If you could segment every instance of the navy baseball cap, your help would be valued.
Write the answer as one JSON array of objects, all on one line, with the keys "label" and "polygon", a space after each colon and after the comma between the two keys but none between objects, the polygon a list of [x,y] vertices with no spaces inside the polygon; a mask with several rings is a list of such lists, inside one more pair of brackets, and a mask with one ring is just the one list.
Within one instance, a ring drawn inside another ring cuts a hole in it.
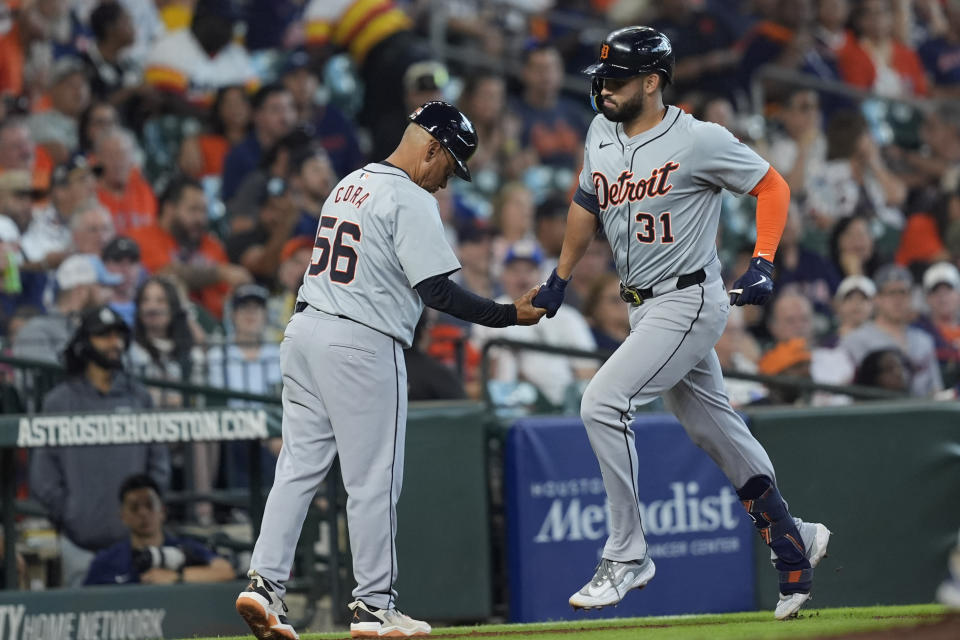
[{"label": "navy baseball cap", "polygon": [[478,143],[478,137],[472,122],[454,106],[442,101],[430,101],[415,110],[408,118],[431,134],[453,156],[456,165],[455,170],[456,175],[469,182],[472,178],[467,163],[476,150]]},{"label": "navy baseball cap", "polygon": [[247,302],[256,302],[266,307],[270,293],[263,287],[259,285],[250,283],[237,286],[234,291],[232,297],[232,305],[235,308]]}]

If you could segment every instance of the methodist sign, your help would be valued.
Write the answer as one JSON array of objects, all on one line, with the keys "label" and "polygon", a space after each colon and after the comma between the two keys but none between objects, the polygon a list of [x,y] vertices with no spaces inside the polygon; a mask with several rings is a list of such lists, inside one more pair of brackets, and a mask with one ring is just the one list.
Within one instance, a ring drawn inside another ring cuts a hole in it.
[{"label": "methodist sign", "polygon": [[[674,417],[665,414],[644,414],[633,423],[640,465],[638,482],[641,515],[651,555],[657,566],[656,578],[641,592],[630,593],[618,607],[588,612],[573,612],[567,599],[593,575],[607,537],[608,509],[600,471],[580,419],[563,417],[531,418],[516,422],[508,434],[505,471],[511,620],[519,622],[600,617],[618,617],[749,610],[754,608],[753,527],[729,482],[705,452],[694,446]],[[775,575],[771,569],[771,585],[775,585]]]}]

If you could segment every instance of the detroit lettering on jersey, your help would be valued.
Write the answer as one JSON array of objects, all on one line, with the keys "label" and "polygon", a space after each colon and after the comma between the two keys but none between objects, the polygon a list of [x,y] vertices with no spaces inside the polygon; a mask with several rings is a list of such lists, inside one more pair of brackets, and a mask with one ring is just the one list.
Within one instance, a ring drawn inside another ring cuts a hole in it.
[{"label": "detroit lettering on jersey", "polygon": [[667,279],[695,272],[717,260],[716,243],[723,188],[742,195],[753,189],[769,169],[769,164],[720,125],[700,121],[674,106],[668,106],[662,120],[650,129],[632,137],[626,135],[622,126],[598,114],[591,123],[585,143],[584,160],[575,201],[598,217],[612,250],[619,277],[626,284],[636,287],[650,287]]},{"label": "detroit lettering on jersey", "polygon": [[606,175],[599,171],[593,172],[593,178],[600,210],[604,210],[611,205],[619,205],[625,201],[636,202],[648,197],[653,197],[665,195],[672,189],[672,185],[668,184],[669,174],[679,168],[679,164],[669,161],[661,167],[652,171],[649,178],[633,181],[634,173],[626,170],[622,171],[615,181],[611,184]]}]

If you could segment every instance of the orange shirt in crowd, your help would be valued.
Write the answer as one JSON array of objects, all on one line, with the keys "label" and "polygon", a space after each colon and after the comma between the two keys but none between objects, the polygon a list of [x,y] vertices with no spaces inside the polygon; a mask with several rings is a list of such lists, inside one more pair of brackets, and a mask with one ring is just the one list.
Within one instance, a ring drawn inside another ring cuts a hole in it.
[{"label": "orange shirt in crowd", "polygon": [[201,175],[206,176],[214,175],[218,176],[222,175],[224,160],[231,146],[228,140],[223,136],[212,134],[205,134],[198,137],[198,143],[203,161],[203,165]]},{"label": "orange shirt in crowd", "polygon": [[23,70],[25,59],[21,42],[19,25],[14,21],[12,28],[5,34],[0,37],[0,94],[6,94],[18,96],[23,93]]},{"label": "orange shirt in crowd", "polygon": [[[159,272],[175,262],[182,263],[184,258],[181,247],[173,235],[155,223],[150,226],[135,228],[128,234],[140,247],[142,264],[147,271],[152,274]],[[218,320],[222,318],[225,300],[229,291],[229,285],[223,281],[208,286],[197,292],[191,292],[191,299],[203,307]],[[204,235],[199,247],[188,259],[187,264],[202,266],[228,263],[228,258],[222,244],[209,233]]]},{"label": "orange shirt in crowd", "polygon": [[945,247],[941,239],[937,224],[933,216],[925,213],[916,213],[908,217],[902,233],[900,243],[895,255],[895,262],[903,266],[908,266],[915,262],[931,262],[942,258]]},{"label": "orange shirt in crowd", "polygon": [[[856,38],[850,37],[837,53],[837,61],[842,79],[848,83],[864,89],[872,89],[876,80],[876,68],[870,55],[860,44]],[[894,40],[892,47],[890,66],[910,88],[913,95],[922,96],[928,93],[927,79],[920,59],[912,49]]]},{"label": "orange shirt in crowd", "polygon": [[157,201],[151,188],[138,169],[132,169],[126,188],[122,194],[118,194],[106,188],[100,183],[97,188],[97,197],[101,204],[110,211],[118,235],[127,235],[134,229],[152,225],[156,222],[157,208]]}]

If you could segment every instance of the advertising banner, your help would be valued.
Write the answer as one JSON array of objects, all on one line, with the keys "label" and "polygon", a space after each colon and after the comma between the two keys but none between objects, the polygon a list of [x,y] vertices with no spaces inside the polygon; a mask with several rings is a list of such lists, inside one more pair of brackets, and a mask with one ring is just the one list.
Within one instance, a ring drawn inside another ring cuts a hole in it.
[{"label": "advertising banner", "polygon": [[[600,617],[619,617],[750,610],[754,608],[753,527],[729,482],[708,455],[693,444],[675,418],[667,414],[645,414],[634,422],[639,460],[638,482],[641,516],[651,556],[656,564],[656,576],[642,592],[632,592],[616,608],[574,613],[567,599],[592,577],[607,537],[607,503],[600,470],[580,418],[548,417],[521,419],[511,427],[506,448],[506,498],[511,621],[521,622]],[[771,569],[772,589],[777,578]]]}]

